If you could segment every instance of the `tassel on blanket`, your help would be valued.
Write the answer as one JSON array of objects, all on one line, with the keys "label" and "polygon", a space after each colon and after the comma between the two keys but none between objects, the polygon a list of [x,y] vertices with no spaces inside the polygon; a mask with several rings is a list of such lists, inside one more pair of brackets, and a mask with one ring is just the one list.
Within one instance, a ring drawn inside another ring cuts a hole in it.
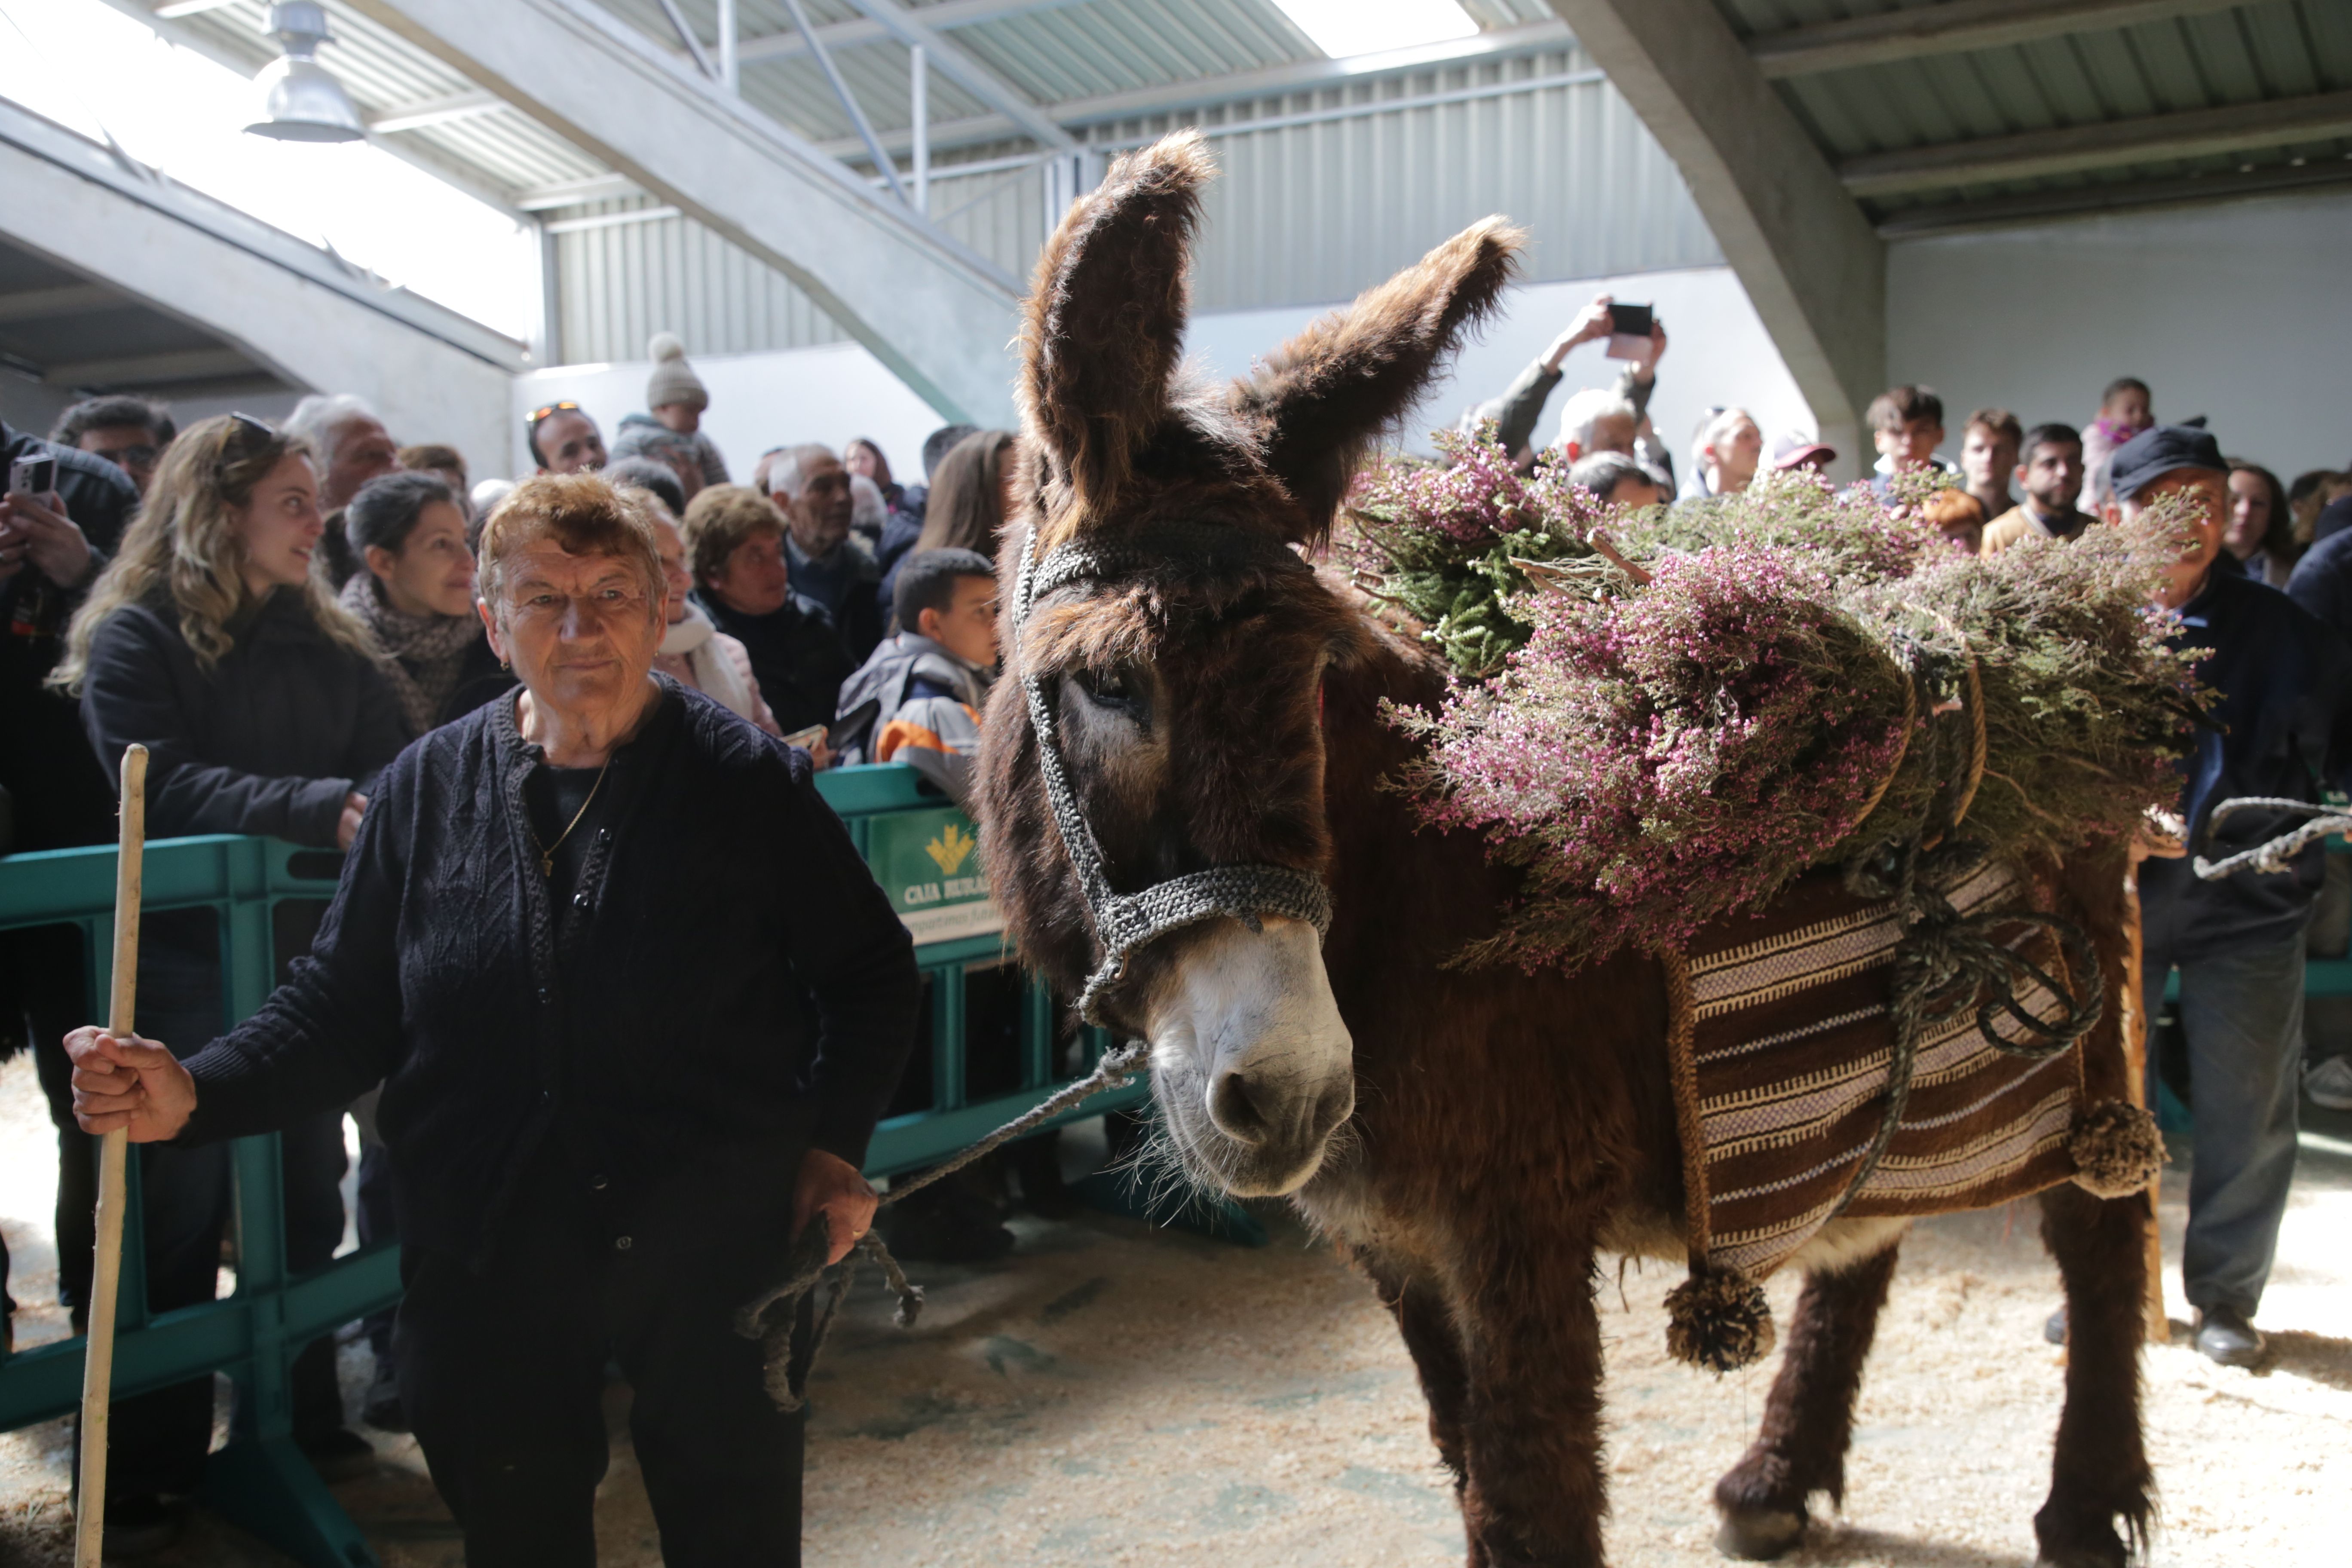
[{"label": "tassel on blanket", "polygon": [[1667,1343],[1671,1355],[1686,1364],[1722,1374],[1752,1364],[1769,1353],[1777,1342],[1777,1332],[1763,1287],[1737,1271],[1696,1269],[1666,1297],[1668,1315]]},{"label": "tassel on blanket", "polygon": [[2158,1173],[2166,1154],[2156,1118],[2147,1110],[2121,1100],[2107,1100],[2077,1115],[2068,1137],[2068,1151],[2076,1167],[2074,1178],[2076,1184],[2102,1199],[2120,1198],[2145,1190]]}]

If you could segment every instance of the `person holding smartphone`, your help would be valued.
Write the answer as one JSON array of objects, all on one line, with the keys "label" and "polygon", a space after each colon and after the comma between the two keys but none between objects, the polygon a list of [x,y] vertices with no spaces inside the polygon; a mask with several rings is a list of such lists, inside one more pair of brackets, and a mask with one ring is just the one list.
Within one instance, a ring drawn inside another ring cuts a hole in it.
[{"label": "person holding smartphone", "polygon": [[[43,687],[58,658],[66,621],[138,505],[138,491],[123,471],[103,458],[0,426],[0,787],[10,807],[0,831],[0,854],[113,842],[114,797],[81,732],[76,704]],[[88,1141],[73,1125],[61,1039],[83,1008],[84,947],[78,927],[59,925],[0,931],[0,1006],[8,1020],[0,1039],[15,1034],[30,1042],[60,1141],[56,1228],[60,1259],[73,1257],[78,1237],[86,1276],[96,1194]],[[7,1256],[0,1242],[0,1346],[7,1342]],[[61,1271],[59,1295],[70,1311],[85,1306],[71,1277]]]},{"label": "person holding smartphone", "polygon": [[1564,377],[1563,363],[1573,350],[1586,342],[1607,340],[1609,356],[1628,361],[1613,384],[1616,396],[1633,407],[1636,422],[1633,454],[1644,464],[1661,470],[1672,485],[1672,459],[1650,428],[1646,410],[1667,341],[1663,323],[1649,305],[1620,304],[1607,293],[1598,294],[1500,396],[1478,405],[1464,416],[1462,431],[1469,435],[1486,419],[1496,422],[1496,440],[1523,468],[1531,468],[1537,457],[1531,442],[1549,396]]}]

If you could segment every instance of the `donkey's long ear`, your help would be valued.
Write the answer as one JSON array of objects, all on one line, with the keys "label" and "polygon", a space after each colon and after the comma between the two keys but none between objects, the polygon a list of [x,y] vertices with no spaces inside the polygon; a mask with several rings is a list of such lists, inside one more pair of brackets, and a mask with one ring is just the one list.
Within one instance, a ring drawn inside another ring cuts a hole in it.
[{"label": "donkey's long ear", "polygon": [[1132,458],[1164,416],[1186,320],[1190,244],[1199,218],[1199,188],[1215,173],[1213,161],[1198,132],[1186,132],[1118,159],[1096,191],[1072,207],[1041,256],[1024,313],[1022,404],[1028,430],[1086,510],[1105,508],[1127,481]]},{"label": "donkey's long ear", "polygon": [[1369,444],[1410,409],[1433,371],[1469,329],[1488,316],[1517,270],[1516,254],[1527,235],[1498,216],[1481,221],[1428,253],[1422,260],[1293,338],[1250,379],[1234,383],[1233,411],[1256,431],[1267,467],[1286,483],[1305,510],[1311,535],[1327,529]]}]

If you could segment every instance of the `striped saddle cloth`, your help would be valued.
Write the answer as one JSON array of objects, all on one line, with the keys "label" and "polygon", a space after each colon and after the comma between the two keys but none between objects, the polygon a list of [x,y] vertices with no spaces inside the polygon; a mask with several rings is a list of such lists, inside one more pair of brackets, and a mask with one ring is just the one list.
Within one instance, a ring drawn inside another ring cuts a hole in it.
[{"label": "striped saddle cloth", "polygon": [[[1761,912],[1723,919],[1667,963],[1671,1048],[1686,1182],[1688,1238],[1694,1258],[1761,1280],[1804,1245],[1836,1211],[1882,1124],[1894,1033],[1889,1010],[1895,954],[1904,931],[1892,905],[1855,899],[1833,874],[1814,874]],[[1844,1216],[1910,1216],[1989,1206],[2041,1191],[2075,1174],[2066,1139],[2084,1093],[2080,1045],[2037,1061],[2000,1051],[1984,1036],[1975,1006],[1921,1029],[1908,1105],[1885,1154]],[[1948,897],[1962,916],[2017,906],[2024,889],[2008,869],[1990,863],[1967,877]],[[2096,975],[2073,977],[2047,929],[2021,923],[2000,939],[2069,985],[2099,984]],[[2015,1000],[2033,1017],[2050,1023],[2064,1016],[2068,1000],[2031,981],[2019,986]],[[2004,1015],[1994,1027],[2012,1041],[2026,1032]]]}]

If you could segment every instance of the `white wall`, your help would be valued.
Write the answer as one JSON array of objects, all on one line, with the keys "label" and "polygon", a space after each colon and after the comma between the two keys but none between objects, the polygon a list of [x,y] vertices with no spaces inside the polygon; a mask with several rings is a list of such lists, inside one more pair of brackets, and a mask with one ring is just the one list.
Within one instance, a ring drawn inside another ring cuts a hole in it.
[{"label": "white wall", "polygon": [[[1746,405],[1771,434],[1788,427],[1813,428],[1803,400],[1737,280],[1725,267],[1524,286],[1511,292],[1498,319],[1433,387],[1400,434],[1408,449],[1427,452],[1430,426],[1450,426],[1465,408],[1499,394],[1598,291],[1654,306],[1671,338],[1652,405],[1653,419],[1683,466],[1691,437],[1710,404]],[[920,443],[941,420],[857,344],[838,344],[738,355],[690,356],[712,397],[703,421],[739,481],[748,482],[759,453],[773,446],[814,439],[837,447],[853,436],[866,435],[881,444],[903,483],[919,479]],[[649,361],[554,367],[527,374],[515,382],[515,464],[527,472],[521,420],[531,409],[560,399],[577,401],[598,421],[609,441],[624,415],[643,409]],[[1323,304],[1195,316],[1185,345],[1189,355],[1215,375],[1247,374],[1251,363],[1334,306]],[[1575,351],[1538,435],[1548,442],[1556,432],[1558,406],[1579,386],[1611,384],[1621,367],[1594,343]]]},{"label": "white wall", "polygon": [[2290,480],[2297,471],[2352,462],[2352,195],[2254,198],[2211,205],[2074,218],[2023,228],[1904,240],[1889,247],[1888,378],[1933,385],[1943,397],[1955,453],[1967,412],[1984,404],[2008,406],[2024,422],[2089,423],[2104,385],[2119,375],[2136,375],[2150,384],[2160,420],[2207,415],[2225,452],[2262,462]]},{"label": "white wall", "polygon": [[[944,421],[861,345],[842,343],[744,354],[688,356],[711,396],[700,426],[720,448],[735,481],[748,484],[760,454],[773,447],[815,441],[838,448],[853,437],[866,436],[882,447],[899,482],[920,483],[920,447],[925,437]],[[525,374],[513,382],[512,475],[526,475],[536,468],[527,450],[524,419],[532,409],[561,400],[575,401],[597,421],[609,445],[625,416],[646,409],[646,389],[652,361],[557,366]]]},{"label": "white wall", "polygon": [[[1437,380],[1399,432],[1400,444],[1411,451],[1429,453],[1431,427],[1451,427],[1465,409],[1498,395],[1600,291],[1625,303],[1651,303],[1670,338],[1649,411],[1682,474],[1692,438],[1710,405],[1746,406],[1769,436],[1790,427],[1814,430],[1811,415],[1739,283],[1727,267],[1717,267],[1521,286],[1507,296],[1497,319],[1458,355],[1449,373]],[[1237,375],[1333,306],[1318,306],[1233,312],[1195,318],[1186,344],[1188,353],[1214,374]],[[1605,358],[1602,342],[1581,345],[1563,363],[1564,377],[1537,429],[1538,443],[1557,437],[1559,407],[1580,387],[1612,385],[1623,363]]]}]

